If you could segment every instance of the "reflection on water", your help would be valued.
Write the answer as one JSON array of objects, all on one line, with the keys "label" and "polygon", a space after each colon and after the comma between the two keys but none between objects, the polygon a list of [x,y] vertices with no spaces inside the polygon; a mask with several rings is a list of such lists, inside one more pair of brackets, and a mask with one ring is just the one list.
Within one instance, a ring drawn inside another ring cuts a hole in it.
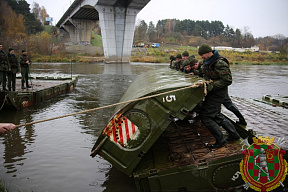
[{"label": "reflection on water", "polygon": [[[90,151],[98,136],[106,125],[113,112],[114,108],[104,109],[74,116],[32,125],[14,130],[0,137],[0,163],[4,166],[0,166],[0,177],[5,183],[9,191],[53,191],[120,191],[134,191],[133,180],[127,176],[115,169],[106,161],[98,156],[92,159],[89,155]],[[118,102],[127,88],[136,76],[146,71],[165,67],[169,64],[153,64],[134,63],[125,65],[115,64],[73,64],[73,74],[80,75],[76,90],[69,94],[39,105],[18,111],[10,110],[0,111],[0,122],[11,122],[18,124],[40,120],[112,104]],[[229,88],[230,95],[245,98],[260,98],[265,94],[277,94],[288,95],[287,83],[288,79],[288,66],[240,66],[234,65],[232,69],[234,82]],[[32,73],[36,74],[71,74],[71,64],[66,64],[33,64]]]}]

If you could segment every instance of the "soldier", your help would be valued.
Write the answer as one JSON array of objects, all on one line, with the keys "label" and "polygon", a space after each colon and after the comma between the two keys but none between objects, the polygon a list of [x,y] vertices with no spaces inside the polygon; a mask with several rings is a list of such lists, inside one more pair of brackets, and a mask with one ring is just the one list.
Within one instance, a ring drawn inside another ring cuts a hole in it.
[{"label": "soldier", "polygon": [[14,50],[13,48],[9,48],[8,59],[10,64],[11,70],[7,73],[8,79],[8,90],[11,91],[11,82],[12,84],[12,88],[14,92],[16,87],[16,85],[15,87],[16,81],[16,73],[19,73],[20,69],[19,71],[19,66],[17,58],[15,54],[14,55]]},{"label": "soldier", "polygon": [[21,68],[21,89],[25,89],[24,83],[26,82],[26,88],[31,88],[31,86],[29,86],[29,81],[28,83],[29,77],[30,76],[28,76],[30,72],[29,65],[31,65],[32,64],[30,59],[27,55],[27,54],[26,50],[22,50],[22,54],[19,59]]},{"label": "soldier", "polygon": [[185,60],[189,57],[189,53],[186,51],[185,50],[182,54],[182,59]]},{"label": "soldier", "polygon": [[[207,80],[213,81],[208,85],[207,89],[208,93],[205,98],[205,101],[203,101],[200,113],[200,118],[202,122],[211,132],[215,138],[216,142],[208,147],[213,148],[219,148],[225,145],[227,141],[238,140],[240,137],[232,123],[221,115],[221,105],[223,102],[228,91],[228,87],[232,82],[232,76],[227,59],[220,56],[217,50],[213,50],[209,45],[204,44],[199,47],[198,53],[205,62],[202,67],[204,73],[199,75],[202,76]],[[229,136],[226,140],[223,135],[219,125],[220,125],[228,132]]]},{"label": "soldier", "polygon": [[170,57],[170,68],[173,69],[175,68],[172,66],[172,62],[176,60],[176,59],[172,54]]},{"label": "soldier", "polygon": [[197,63],[198,63],[198,60],[192,57],[190,57],[183,62],[184,64],[184,73],[188,73],[190,75],[194,75],[194,70],[193,66]]},{"label": "soldier", "polygon": [[6,75],[7,77],[7,72],[11,70],[10,67],[10,66],[7,56],[3,50],[3,46],[1,42],[0,44],[0,85],[2,82],[3,91],[7,91],[6,86],[6,82],[7,80]]},{"label": "soldier", "polygon": [[[240,120],[236,121],[236,123],[246,126],[247,124],[246,120],[245,119],[236,106],[232,101],[230,97],[229,96],[228,91],[227,94],[222,104],[230,111],[234,113],[238,118]],[[200,72],[202,64],[203,66],[203,61],[199,61],[201,62],[197,63],[193,66],[194,70],[194,74],[197,75],[198,75],[202,72]]]},{"label": "soldier", "polygon": [[191,67],[194,69],[194,75],[199,75],[200,74],[200,70],[203,64],[203,61],[202,60],[200,61],[196,63],[194,63],[196,64]]},{"label": "soldier", "polygon": [[181,54],[177,54],[176,56],[176,60],[172,62],[172,67],[176,70],[180,70],[180,67],[182,62],[182,58]]},{"label": "soldier", "polygon": [[179,67],[180,71],[184,72],[184,64],[183,64],[185,60],[189,57],[189,53],[186,51],[185,50],[182,54],[182,62],[180,64],[180,69]]}]

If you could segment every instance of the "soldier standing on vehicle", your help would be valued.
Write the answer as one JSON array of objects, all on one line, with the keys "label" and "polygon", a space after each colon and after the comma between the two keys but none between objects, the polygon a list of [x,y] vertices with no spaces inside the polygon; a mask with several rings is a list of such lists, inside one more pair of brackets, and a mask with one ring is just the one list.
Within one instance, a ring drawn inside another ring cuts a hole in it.
[{"label": "soldier standing on vehicle", "polygon": [[31,88],[31,86],[29,86],[29,75],[30,71],[29,67],[32,63],[30,59],[27,55],[27,54],[26,50],[22,50],[22,54],[19,59],[21,68],[21,89],[25,89],[24,83],[26,82],[26,88]]},{"label": "soldier standing on vehicle", "polygon": [[0,84],[2,84],[3,90],[3,91],[7,91],[6,86],[6,82],[7,80],[6,75],[7,77],[7,72],[10,71],[10,66],[7,56],[3,50],[3,46],[1,42],[0,44]]},{"label": "soldier standing on vehicle", "polygon": [[[205,100],[202,105],[200,113],[200,118],[202,122],[211,132],[215,138],[216,142],[208,147],[213,148],[219,148],[225,145],[227,141],[238,140],[240,137],[232,123],[225,118],[221,115],[221,105],[223,102],[228,91],[228,87],[232,82],[232,76],[227,59],[220,56],[217,50],[213,50],[209,45],[204,44],[199,47],[198,53],[205,62],[202,67],[204,73],[199,75],[202,76],[207,80],[212,82],[207,87],[208,94],[205,96]],[[229,136],[226,141],[223,135],[219,125],[220,125],[228,132]]]},{"label": "soldier standing on vehicle", "polygon": [[9,64],[10,62],[11,72],[10,70],[7,74],[8,78],[8,90],[11,91],[11,85],[12,83],[12,88],[14,92],[16,88],[15,84],[16,86],[16,73],[19,73],[20,69],[19,71],[19,66],[17,58],[14,52],[14,49],[13,48],[9,48],[9,52],[7,56],[8,56]]}]

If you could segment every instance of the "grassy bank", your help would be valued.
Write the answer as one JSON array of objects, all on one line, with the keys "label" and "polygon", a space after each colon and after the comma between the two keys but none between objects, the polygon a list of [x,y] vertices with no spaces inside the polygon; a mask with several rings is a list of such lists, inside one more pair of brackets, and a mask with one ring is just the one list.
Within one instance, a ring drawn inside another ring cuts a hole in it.
[{"label": "grassy bank", "polygon": [[[154,48],[132,48],[131,57],[130,61],[133,62],[156,63],[170,63],[169,57],[172,55],[176,56],[179,53],[183,53],[184,51],[188,51],[189,55],[193,55],[199,60],[201,59],[198,53],[198,49],[194,47],[184,46],[164,46],[166,47]],[[288,65],[288,54],[273,53],[255,52],[248,52],[240,53],[242,52],[223,51],[219,51],[220,54],[228,59],[231,64],[244,64],[267,65]],[[62,63],[66,62],[79,62],[88,63],[103,62],[105,61],[104,56],[95,57],[93,56],[77,54],[78,53],[67,53],[61,52],[54,55],[46,55],[32,54],[32,62],[58,62]]]},{"label": "grassy bank", "polygon": [[52,55],[41,55],[37,54],[33,55],[32,60],[32,62],[36,62],[53,63],[69,63],[72,61],[73,63],[77,62],[78,63],[88,63],[103,62],[104,60],[104,56],[100,57],[93,57],[84,55],[61,53],[60,54]]},{"label": "grassy bank", "polygon": [[[189,55],[193,55],[199,60],[201,59],[198,53],[198,49],[194,47],[187,47],[183,46],[177,47],[173,46],[167,47],[162,48],[134,48],[134,52],[132,52],[131,61],[134,62],[139,62],[162,63],[168,63],[170,62],[169,58],[171,55],[176,56],[179,52],[181,55],[184,51],[188,51]],[[271,53],[257,52],[248,52],[240,53],[242,52],[223,51],[219,51],[220,55],[221,55],[227,58],[231,64],[244,64],[267,65],[288,65],[288,54]]]}]

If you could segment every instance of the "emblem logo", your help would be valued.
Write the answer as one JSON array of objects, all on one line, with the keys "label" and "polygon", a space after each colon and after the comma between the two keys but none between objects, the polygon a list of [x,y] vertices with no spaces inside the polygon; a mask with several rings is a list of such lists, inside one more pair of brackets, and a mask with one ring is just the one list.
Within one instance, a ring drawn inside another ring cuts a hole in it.
[{"label": "emblem logo", "polygon": [[256,191],[270,191],[280,186],[284,187],[283,182],[287,174],[287,163],[285,159],[283,159],[283,155],[287,152],[280,149],[274,142],[274,137],[268,138],[270,137],[258,137],[260,138],[253,137],[253,144],[249,146],[246,150],[242,151],[242,154],[244,154],[244,158],[240,164],[240,169],[241,175],[245,183],[244,188],[247,189],[250,187]]}]

